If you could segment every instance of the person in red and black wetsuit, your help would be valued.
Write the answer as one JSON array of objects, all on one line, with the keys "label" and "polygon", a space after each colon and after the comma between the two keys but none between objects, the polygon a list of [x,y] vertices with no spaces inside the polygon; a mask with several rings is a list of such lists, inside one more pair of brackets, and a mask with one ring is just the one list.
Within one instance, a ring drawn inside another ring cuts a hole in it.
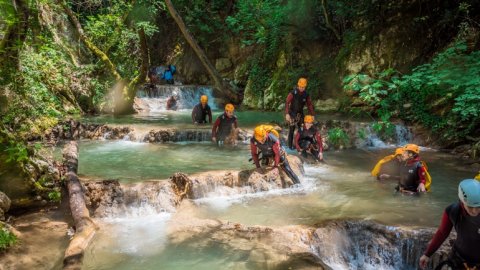
[{"label": "person in red and black wetsuit", "polygon": [[306,91],[307,79],[301,77],[298,81],[297,85],[287,96],[285,109],[286,117],[285,115],[286,120],[290,126],[289,131],[287,142],[289,148],[293,150],[294,149],[293,138],[294,140],[295,125],[300,129],[303,123],[304,114],[303,110],[305,105],[307,105],[309,115],[314,115],[314,109],[309,95]]},{"label": "person in red and black wetsuit", "polygon": [[295,184],[299,184],[300,182],[297,176],[293,171],[289,165],[286,155],[285,151],[281,147],[279,138],[264,129],[262,125],[256,127],[254,131],[254,135],[251,139],[250,146],[252,158],[255,164],[257,169],[261,170],[259,154],[262,153],[262,159],[266,160],[273,157],[274,161],[273,170],[276,170],[276,175],[278,175],[278,166],[280,166],[288,176]]},{"label": "person in red and black wetsuit", "polygon": [[234,113],[234,106],[231,104],[226,104],[224,114],[220,115],[216,120],[212,128],[212,141],[217,144],[223,144],[226,138],[231,135],[233,129],[238,129],[237,119]]},{"label": "person in red and black wetsuit", "polygon": [[426,185],[426,170],[422,162],[421,162],[419,154],[420,152],[418,145],[412,144],[408,144],[404,146],[404,151],[402,155],[403,159],[405,163],[400,168],[400,176],[399,183],[397,189],[402,192],[411,193],[422,192],[426,192],[425,183]]},{"label": "person in red and black wetsuit", "polygon": [[474,179],[466,179],[460,182],[458,189],[459,202],[449,205],[443,213],[440,226],[430,242],[426,250],[420,259],[419,264],[421,269],[425,269],[429,262],[430,258],[441,245],[449,235],[454,226],[457,233],[457,237],[453,244],[452,250],[446,263],[450,265],[453,269],[480,269],[480,253],[479,249],[480,245],[480,182]]},{"label": "person in red and black wetsuit", "polygon": [[304,118],[304,124],[297,132],[295,138],[295,146],[297,150],[302,156],[306,158],[308,153],[312,155],[314,159],[319,161],[323,161],[323,145],[320,133],[316,127],[313,124],[314,119],[312,115],[306,115]]}]

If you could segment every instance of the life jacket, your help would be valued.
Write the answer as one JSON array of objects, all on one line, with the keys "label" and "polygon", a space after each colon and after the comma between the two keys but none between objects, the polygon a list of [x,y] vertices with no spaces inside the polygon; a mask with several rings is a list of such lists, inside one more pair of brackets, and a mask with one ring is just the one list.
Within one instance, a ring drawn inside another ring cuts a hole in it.
[{"label": "life jacket", "polygon": [[316,135],[318,131],[318,129],[314,126],[313,125],[310,129],[306,129],[305,126],[301,126],[303,127],[300,127],[299,131],[298,131],[300,135],[299,140],[307,140],[315,144],[317,143],[315,134]]},{"label": "life jacket", "polygon": [[196,121],[200,123],[206,122],[206,118],[209,113],[211,110],[209,105],[207,103],[204,109],[201,104],[201,102],[194,107],[193,112],[195,120]]},{"label": "life jacket", "polygon": [[382,159],[379,161],[377,163],[371,172],[371,175],[375,177],[379,176],[379,174],[383,165],[388,162],[389,162],[395,158],[395,155],[393,154],[388,156],[387,156]]},{"label": "life jacket", "polygon": [[258,141],[253,137],[251,139],[251,143],[253,143],[261,153],[262,153],[263,157],[270,157],[274,156],[273,146],[277,143],[279,139],[272,133],[267,133],[267,138],[263,144]]},{"label": "life jacket", "polygon": [[220,122],[218,127],[217,136],[218,140],[223,140],[228,136],[229,136],[234,124],[236,120],[237,119],[235,115],[230,118],[229,118],[225,113],[219,116]]},{"label": "life jacket", "polygon": [[267,133],[271,133],[278,138],[280,138],[280,134],[278,132],[275,128],[274,126],[270,125],[260,125]]},{"label": "life jacket", "polygon": [[459,201],[448,206],[445,210],[448,216],[450,221],[453,225],[457,233],[457,237],[453,245],[453,249],[461,256],[461,258],[470,264],[480,264],[480,254],[478,251],[478,246],[480,242],[480,215],[475,217],[467,215],[462,214],[462,208]]},{"label": "life jacket", "polygon": [[176,73],[176,66],[174,65],[169,65],[169,68],[172,74],[172,75]]},{"label": "life jacket", "polygon": [[290,92],[293,95],[293,99],[290,105],[289,112],[290,115],[302,114],[303,116],[303,109],[306,103],[308,96],[309,96],[306,90],[302,92],[298,91],[297,87],[294,90]]},{"label": "life jacket", "polygon": [[423,161],[421,161],[422,164],[425,169],[425,180],[426,178],[425,187],[426,191],[430,191],[430,187],[431,187],[432,180],[431,176],[428,171],[428,167],[426,163]]}]

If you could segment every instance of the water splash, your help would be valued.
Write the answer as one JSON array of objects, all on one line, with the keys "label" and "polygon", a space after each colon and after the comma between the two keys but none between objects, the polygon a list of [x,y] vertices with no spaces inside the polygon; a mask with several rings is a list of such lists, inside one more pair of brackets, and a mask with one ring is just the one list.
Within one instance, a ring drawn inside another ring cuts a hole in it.
[{"label": "water splash", "polygon": [[178,110],[189,110],[199,103],[200,96],[207,95],[209,99],[209,104],[212,110],[218,109],[215,105],[211,87],[203,86],[193,86],[171,85],[153,85],[153,89],[148,87],[137,92],[137,96],[141,101],[139,104],[140,109],[144,111],[155,112],[162,112],[167,111],[166,106],[167,101],[171,96],[175,96],[178,98],[177,103]]}]

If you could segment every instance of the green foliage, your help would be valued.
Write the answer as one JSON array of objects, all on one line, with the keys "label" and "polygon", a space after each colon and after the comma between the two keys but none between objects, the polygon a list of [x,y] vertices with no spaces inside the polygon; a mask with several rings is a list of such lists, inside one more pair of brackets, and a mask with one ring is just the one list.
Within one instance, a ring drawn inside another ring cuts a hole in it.
[{"label": "green foliage", "polygon": [[339,127],[335,127],[328,130],[328,141],[330,144],[336,148],[343,147],[347,146],[350,142],[350,139],[348,135],[343,129]]},{"label": "green foliage", "polygon": [[53,202],[60,202],[61,200],[61,192],[56,190],[52,191],[48,193],[48,198]]},{"label": "green foliage", "polygon": [[6,228],[4,226],[1,222],[0,225],[0,251],[4,251],[9,247],[13,245],[17,242],[17,237],[11,232]]},{"label": "green foliage", "polygon": [[366,103],[370,108],[374,108],[377,115],[381,118],[381,122],[375,124],[376,128],[384,132],[390,132],[389,121],[393,115],[412,122],[418,122],[427,127],[438,134],[442,134],[442,139],[449,141],[461,140],[479,128],[480,122],[480,80],[480,51],[468,53],[465,43],[458,43],[435,56],[431,63],[419,66],[413,69],[411,74],[400,76],[392,70],[387,70],[373,77],[363,74],[348,75],[344,80],[344,90],[357,92],[360,99]]}]

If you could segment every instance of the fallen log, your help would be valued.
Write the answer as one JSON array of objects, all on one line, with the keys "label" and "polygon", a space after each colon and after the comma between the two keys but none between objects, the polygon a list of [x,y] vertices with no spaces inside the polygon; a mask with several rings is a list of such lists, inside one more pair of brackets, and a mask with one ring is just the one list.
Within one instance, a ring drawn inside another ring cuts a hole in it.
[{"label": "fallen log", "polygon": [[63,152],[64,164],[66,171],[65,180],[68,188],[70,209],[74,223],[75,233],[68,246],[65,252],[63,263],[64,265],[64,269],[81,269],[82,265],[84,252],[98,228],[91,218],[85,203],[83,188],[77,176],[78,162],[78,147],[76,141],[72,141],[65,145]]}]

